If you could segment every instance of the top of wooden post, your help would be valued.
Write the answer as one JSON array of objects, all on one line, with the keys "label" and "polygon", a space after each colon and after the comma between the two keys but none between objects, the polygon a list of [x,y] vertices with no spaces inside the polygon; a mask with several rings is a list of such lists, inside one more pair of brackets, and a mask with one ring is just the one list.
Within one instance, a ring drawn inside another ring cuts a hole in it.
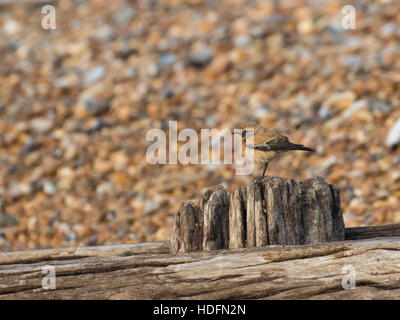
[{"label": "top of wooden post", "polygon": [[256,247],[270,245],[295,245],[344,240],[345,232],[343,219],[340,207],[340,194],[336,185],[328,184],[321,176],[301,181],[273,176],[267,176],[253,181],[246,187],[239,187],[229,194],[222,185],[211,188],[205,192],[197,203],[193,201],[185,201],[176,215],[173,233],[171,240],[171,253],[231,248]]}]

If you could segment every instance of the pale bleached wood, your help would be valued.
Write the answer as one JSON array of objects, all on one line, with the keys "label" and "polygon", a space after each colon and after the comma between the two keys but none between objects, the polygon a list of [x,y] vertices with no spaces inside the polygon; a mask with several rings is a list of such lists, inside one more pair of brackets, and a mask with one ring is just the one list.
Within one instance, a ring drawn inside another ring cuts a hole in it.
[{"label": "pale bleached wood", "polygon": [[[274,176],[268,176],[261,178],[257,178],[246,187],[239,187],[228,194],[224,187],[220,185],[207,190],[201,197],[197,206],[191,201],[185,201],[176,215],[171,247],[171,253],[223,249],[221,248],[261,247],[267,245],[285,245],[304,244],[344,240],[344,224],[340,206],[340,195],[337,186],[328,184],[322,177],[311,178],[301,182]],[[198,245],[199,240],[194,224],[200,224],[203,220],[202,228],[203,232],[202,245]]]},{"label": "pale bleached wood", "polygon": [[[339,299],[400,299],[400,237],[327,243],[297,246],[272,246],[257,248],[185,253],[172,255],[168,254],[168,243],[117,246],[89,248],[60,249],[0,254],[0,299]],[[42,290],[42,268],[46,265],[53,265],[56,271],[56,290]],[[352,265],[356,273],[356,288],[347,290],[342,289],[342,281],[346,274],[342,267]]]},{"label": "pale bleached wood", "polygon": [[105,246],[83,247],[55,248],[57,249],[44,249],[28,251],[0,252],[0,265],[15,264],[23,264],[40,262],[45,261],[50,262],[53,260],[64,260],[103,257],[125,256],[147,254],[165,254],[169,253],[170,240],[167,240],[162,242],[151,242],[132,244],[111,245]]},{"label": "pale bleached wood", "polygon": [[340,200],[334,199],[334,196],[338,196],[337,188],[327,183],[320,177],[318,177],[301,181],[303,195],[304,199],[304,203],[301,220],[302,226],[301,236],[305,238],[300,243],[314,243],[330,241],[344,240],[344,224],[341,212],[340,211]]},{"label": "pale bleached wood", "polygon": [[230,194],[229,220],[229,248],[244,248],[246,245],[246,211],[247,191],[246,187],[242,187],[237,189]]},{"label": "pale bleached wood", "polygon": [[209,200],[205,204],[204,208],[203,229],[203,250],[214,250],[228,248],[229,244],[229,201],[227,191],[223,188],[216,190],[211,194]]},{"label": "pale bleached wood", "polygon": [[200,210],[199,206],[192,201],[185,201],[181,206],[179,211],[175,217],[175,222],[173,232],[171,238],[171,253],[198,251],[202,250],[203,246],[203,215]]},{"label": "pale bleached wood", "polygon": [[[247,202],[245,214],[246,216],[246,247],[248,248],[257,247],[257,236],[256,238],[257,231],[257,227],[256,218],[259,218],[263,212],[262,201],[262,196],[257,181],[253,181],[247,188]],[[267,234],[265,233],[264,235],[266,239],[267,245],[268,243]],[[235,234],[230,234],[231,237],[234,238],[238,235]],[[259,227],[258,233],[260,238],[261,229]]]}]

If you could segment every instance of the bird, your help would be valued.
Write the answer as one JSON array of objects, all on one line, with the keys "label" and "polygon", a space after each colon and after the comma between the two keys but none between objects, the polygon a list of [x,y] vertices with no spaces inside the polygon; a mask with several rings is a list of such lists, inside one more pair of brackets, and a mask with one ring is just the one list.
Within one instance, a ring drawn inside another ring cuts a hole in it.
[{"label": "bird", "polygon": [[[287,136],[278,133],[253,123],[249,123],[241,127],[241,131],[234,130],[233,134],[241,134],[243,149],[245,152],[245,148],[253,149],[254,153],[254,162],[260,165],[263,165],[262,177],[264,177],[270,161],[275,159],[287,151],[296,150],[315,152],[315,150],[309,147],[299,144],[292,143]],[[252,135],[254,139],[253,144],[250,144],[246,142]]]}]

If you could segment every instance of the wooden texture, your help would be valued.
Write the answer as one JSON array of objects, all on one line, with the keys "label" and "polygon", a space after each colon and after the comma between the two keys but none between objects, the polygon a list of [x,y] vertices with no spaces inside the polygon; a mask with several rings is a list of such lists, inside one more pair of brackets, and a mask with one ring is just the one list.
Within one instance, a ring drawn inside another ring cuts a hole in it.
[{"label": "wooden texture", "polygon": [[364,227],[346,228],[345,231],[345,239],[348,240],[367,239],[381,237],[393,237],[400,236],[400,224],[389,224],[391,225],[375,226]]},{"label": "wooden texture", "polygon": [[203,222],[203,250],[216,250],[228,247],[229,243],[229,201],[227,193],[225,189],[222,187],[211,193],[209,199],[205,202],[203,211],[204,215]]},{"label": "wooden texture", "polygon": [[[400,237],[336,242],[308,245],[278,246],[184,253],[170,255],[168,242],[125,245],[102,247],[58,249],[8,253],[0,253],[0,299],[400,299]],[[42,268],[48,265],[55,267],[56,289],[42,289]],[[355,288],[345,290],[342,285],[348,275],[344,267],[355,269]]]},{"label": "wooden texture", "polygon": [[268,245],[296,245],[345,240],[344,225],[340,205],[340,195],[338,189],[335,185],[330,185],[322,178],[318,177],[299,182],[294,180],[270,176],[254,180],[248,187],[240,187],[229,194],[222,186],[217,186],[204,193],[198,203],[191,201],[184,202],[175,218],[175,225],[171,242],[171,253],[214,250],[228,248],[246,248],[260,247]]}]

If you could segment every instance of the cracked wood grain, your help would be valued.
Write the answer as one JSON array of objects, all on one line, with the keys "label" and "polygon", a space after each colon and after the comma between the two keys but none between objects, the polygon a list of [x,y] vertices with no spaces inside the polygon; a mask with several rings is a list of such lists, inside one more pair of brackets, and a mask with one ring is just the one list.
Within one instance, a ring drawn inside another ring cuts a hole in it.
[{"label": "cracked wood grain", "polygon": [[246,187],[240,187],[228,194],[223,186],[217,186],[205,192],[198,203],[191,201],[185,201],[176,215],[174,229],[171,241],[171,253],[221,249],[225,248],[260,247],[267,245],[285,245],[305,244],[345,240],[344,224],[340,206],[340,194],[337,186],[328,184],[323,178],[318,177],[299,182],[295,180],[272,176],[268,176],[255,180]]},{"label": "cracked wood grain", "polygon": [[[262,247],[169,254],[169,242],[102,247],[42,250],[28,252],[0,253],[0,299],[289,299],[400,299],[400,237],[387,238],[288,246],[275,245]],[[56,290],[46,290],[42,288],[41,283],[43,276],[41,268],[46,265],[53,265],[56,271]],[[345,273],[342,268],[347,265],[352,265],[356,271],[356,289],[343,290],[341,283]]]}]

